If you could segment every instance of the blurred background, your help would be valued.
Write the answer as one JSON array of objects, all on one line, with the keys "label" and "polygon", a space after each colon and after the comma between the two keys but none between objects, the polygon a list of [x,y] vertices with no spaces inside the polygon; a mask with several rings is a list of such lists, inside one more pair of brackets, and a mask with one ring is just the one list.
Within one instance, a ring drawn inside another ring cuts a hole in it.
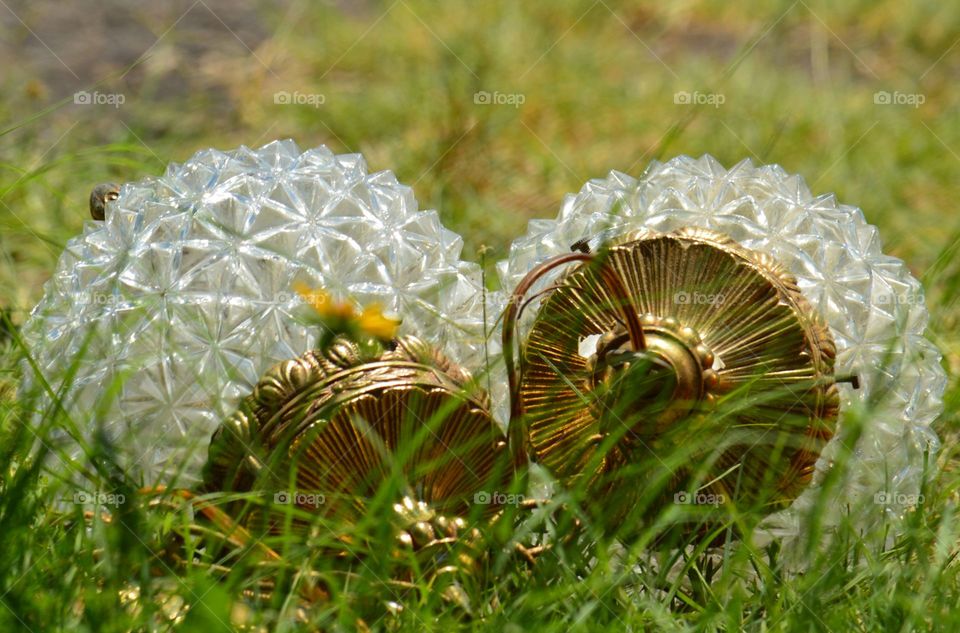
[{"label": "blurred background", "polygon": [[814,193],[836,192],[840,201],[862,207],[869,221],[880,226],[887,251],[905,260],[927,288],[936,340],[956,373],[960,260],[955,255],[960,219],[956,206],[960,160],[960,93],[960,4],[926,1],[910,3],[859,1],[718,2],[629,3],[612,0],[557,0],[549,3],[388,1],[262,3],[255,0],[179,0],[168,3],[0,0],[0,306],[22,324],[68,239],[83,229],[91,186],[104,181],[124,182],[152,175],[206,147],[258,146],[276,138],[294,138],[303,150],[324,143],[336,152],[362,152],[372,170],[390,169],[412,186],[423,208],[437,208],[447,226],[465,236],[465,257],[475,259],[484,245],[488,270],[532,218],[555,217],[564,195],[613,169],[639,176],[651,161],[710,152],[728,167],[745,158],[803,174]]}]

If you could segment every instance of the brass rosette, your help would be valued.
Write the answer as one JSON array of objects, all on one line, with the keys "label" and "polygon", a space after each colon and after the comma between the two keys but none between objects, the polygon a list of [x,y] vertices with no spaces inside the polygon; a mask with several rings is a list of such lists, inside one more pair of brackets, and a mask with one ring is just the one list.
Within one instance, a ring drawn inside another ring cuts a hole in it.
[{"label": "brass rosette", "polygon": [[382,354],[366,358],[360,346],[341,336],[325,352],[313,351],[274,366],[213,436],[203,477],[207,491],[252,491],[290,496],[280,499],[307,511],[349,522],[363,516],[368,501],[374,497],[385,480],[400,473],[406,488],[402,496],[427,504],[433,511],[465,517],[476,492],[507,489],[512,474],[503,433],[490,415],[486,393],[474,388],[472,377],[418,338],[408,336],[395,339]]},{"label": "brass rosette", "polygon": [[[835,346],[828,330],[802,295],[795,279],[771,257],[745,248],[724,235],[703,229],[689,228],[666,234],[644,230],[621,236],[596,253],[561,256],[563,262],[578,261],[540,296],[544,297],[521,350],[518,380],[514,378],[512,442],[569,486],[585,476],[600,506],[616,498],[623,507],[657,489],[655,504],[704,500],[714,505],[736,503],[738,507],[759,507],[764,513],[785,507],[810,483],[820,451],[833,435],[840,405],[834,375]],[[668,455],[680,453],[681,462],[671,462]],[[524,280],[523,291],[533,287],[532,280]]]}]

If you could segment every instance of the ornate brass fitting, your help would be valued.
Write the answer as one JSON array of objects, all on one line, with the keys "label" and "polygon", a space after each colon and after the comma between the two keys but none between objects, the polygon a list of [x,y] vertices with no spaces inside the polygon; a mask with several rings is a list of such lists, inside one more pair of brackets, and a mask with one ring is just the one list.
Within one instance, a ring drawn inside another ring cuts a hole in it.
[{"label": "ornate brass fitting", "polygon": [[[614,431],[625,422],[615,411],[623,411],[628,419],[636,422],[621,440],[629,443],[633,439],[665,433],[675,422],[694,413],[700,402],[714,402],[719,381],[717,373],[713,368],[715,356],[701,341],[699,334],[692,328],[681,326],[674,317],[662,318],[647,313],[639,319],[644,331],[646,350],[634,351],[625,328],[616,326],[598,339],[596,351],[587,359],[587,370],[591,372],[591,389],[599,396],[592,403],[594,415],[600,422],[602,436]],[[655,411],[658,402],[661,406]]]},{"label": "ornate brass fitting", "polygon": [[[278,504],[291,504],[304,513],[324,516],[325,524],[345,546],[357,542],[356,525],[387,479],[401,473],[401,487],[389,517],[394,540],[384,549],[396,571],[386,583],[394,588],[416,590],[414,571],[428,575],[429,586],[441,592],[443,599],[470,611],[461,583],[482,573],[487,552],[483,535],[462,518],[471,515],[491,519],[499,509],[490,491],[508,491],[513,475],[505,435],[491,417],[486,393],[476,388],[472,377],[415,336],[398,337],[380,354],[340,336],[323,351],[314,351],[274,366],[213,436],[203,482],[207,491],[257,491],[267,502],[260,507],[227,506],[225,515],[251,531],[281,529],[290,513]],[[356,547],[331,548],[328,555],[349,565]],[[484,490],[493,502],[477,507],[475,500]],[[301,515],[293,521],[294,529],[309,527]],[[382,545],[369,543],[359,551],[381,551]]]},{"label": "ornate brass fitting", "polygon": [[[623,235],[598,252],[563,255],[536,268],[520,284],[505,318],[504,339],[512,396],[511,441],[517,454],[528,454],[569,486],[587,476],[601,506],[606,498],[643,493],[651,479],[617,481],[616,473],[647,463],[667,485],[663,493],[687,491],[689,485],[726,503],[761,504],[766,512],[785,506],[810,483],[820,451],[832,436],[838,414],[839,400],[833,370],[835,347],[828,329],[803,297],[794,278],[770,256],[746,249],[727,237],[704,229],[689,228],[666,234],[644,230]],[[568,262],[578,263],[548,287],[521,349],[518,368],[514,370],[512,345],[525,294],[550,270]],[[679,448],[687,451],[685,462],[666,465],[666,454]]]},{"label": "ornate brass fitting", "polygon": [[[444,513],[464,514],[477,491],[507,488],[512,475],[503,434],[491,417],[486,394],[474,387],[472,377],[419,339],[409,336],[396,339],[391,348],[375,358],[365,358],[356,344],[341,336],[324,352],[312,352],[274,366],[213,436],[203,480],[208,490],[290,492],[290,502],[312,511],[341,516],[363,512],[364,499],[372,498],[392,469],[399,467],[409,485],[407,496]],[[412,453],[403,458],[397,451],[401,448]],[[322,494],[323,504],[312,502]]]}]

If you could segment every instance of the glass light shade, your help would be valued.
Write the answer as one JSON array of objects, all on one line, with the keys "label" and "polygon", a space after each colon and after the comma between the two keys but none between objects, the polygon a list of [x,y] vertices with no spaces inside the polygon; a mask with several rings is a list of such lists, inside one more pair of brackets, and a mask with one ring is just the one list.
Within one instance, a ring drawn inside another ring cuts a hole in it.
[{"label": "glass light shade", "polygon": [[[498,264],[503,288],[512,289],[533,266],[585,239],[595,248],[605,238],[643,227],[666,232],[689,226],[711,229],[727,235],[745,247],[770,254],[797,278],[802,294],[824,318],[837,345],[836,376],[858,375],[861,388],[840,384],[841,413],[869,405],[864,434],[853,448],[852,481],[831,509],[834,516],[849,503],[874,499],[888,513],[899,516],[907,507],[887,502],[901,494],[917,494],[926,451],[937,451],[938,439],[930,425],[942,411],[946,379],[938,349],[923,336],[928,319],[922,287],[900,259],[883,254],[877,228],[867,223],[860,209],[837,203],[833,195],[812,195],[803,179],[775,165],[755,167],[748,159],[727,170],[709,155],[696,159],[684,156],[662,163],[655,161],[639,179],[614,171],[604,179],[591,180],[575,195],[568,195],[556,220],[531,220],[526,234],[512,243],[508,259]],[[842,432],[827,445],[818,462],[814,486],[802,494],[789,509],[767,519],[770,533],[797,534],[802,510],[810,507],[818,480],[837,455],[843,436]],[[521,320],[521,336],[528,329],[537,310],[532,305]],[[531,290],[530,297],[550,281],[546,279]],[[501,392],[498,411],[507,409]]]},{"label": "glass light shade", "polygon": [[[483,296],[479,266],[459,260],[463,239],[442,226],[435,211],[420,210],[412,191],[388,171],[369,173],[361,155],[336,155],[323,146],[303,152],[291,141],[277,141],[258,149],[204,150],[182,164],[170,164],[163,176],[123,185],[118,200],[107,205],[105,221],[87,221],[81,235],[70,240],[23,332],[42,373],[88,441],[98,424],[118,450],[120,465],[148,484],[175,479],[182,485],[198,481],[211,434],[273,364],[298,356],[313,346],[317,333],[294,318],[302,299],[291,289],[296,281],[366,305],[375,301],[403,318],[400,334],[413,334],[436,345],[453,360],[475,371],[484,358]],[[82,453],[77,444],[61,433],[55,435],[74,457]],[[37,391],[38,382],[27,367],[23,392]],[[41,392],[38,409],[46,412],[51,401]]]}]

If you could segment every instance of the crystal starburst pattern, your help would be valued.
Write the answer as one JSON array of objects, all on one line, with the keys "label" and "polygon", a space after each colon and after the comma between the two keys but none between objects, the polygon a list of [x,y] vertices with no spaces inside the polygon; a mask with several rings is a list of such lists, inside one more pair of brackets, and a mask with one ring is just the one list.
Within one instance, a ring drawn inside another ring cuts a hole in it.
[{"label": "crystal starburst pattern", "polygon": [[[376,302],[403,318],[400,331],[432,342],[458,363],[475,370],[484,357],[483,293],[479,266],[460,261],[462,238],[443,227],[435,211],[420,211],[412,191],[388,171],[369,173],[361,155],[335,155],[323,146],[302,153],[293,141],[278,141],[255,150],[244,147],[228,152],[203,150],[182,164],[171,164],[163,176],[123,185],[118,200],[108,205],[104,222],[88,221],[81,235],[70,241],[23,331],[40,370],[55,392],[61,392],[64,408],[87,441],[98,426],[117,448],[122,467],[148,484],[165,480],[187,485],[198,480],[211,434],[271,365],[311,350],[317,333],[295,318],[303,300],[291,289],[296,281],[329,291],[337,300],[351,299],[363,305]],[[23,390],[37,390],[39,382],[28,368]],[[61,437],[69,453],[80,456],[80,444]],[[38,399],[41,411],[49,409],[48,397]]]},{"label": "crystal starburst pattern", "polygon": [[[923,336],[928,319],[922,288],[901,260],[883,254],[877,229],[866,222],[860,209],[838,203],[832,195],[813,196],[801,177],[787,173],[777,165],[757,167],[746,160],[727,170],[709,155],[698,159],[683,156],[664,163],[654,162],[639,179],[617,172],[587,183],[578,194],[566,196],[557,220],[533,220],[526,235],[513,242],[508,259],[498,264],[503,288],[512,288],[536,264],[588,237],[595,248],[605,238],[643,227],[666,232],[689,226],[718,230],[748,248],[772,255],[796,277],[802,293],[827,322],[837,345],[836,375],[858,375],[861,388],[840,384],[841,412],[867,406],[866,430],[853,449],[852,484],[842,492],[847,502],[854,496],[877,496],[880,504],[898,491],[917,493],[925,451],[936,451],[939,441],[930,426],[942,410],[945,379],[938,350]],[[810,505],[814,491],[808,490],[788,511],[770,519],[771,532],[797,533],[799,511]],[[844,440],[841,432],[826,448],[818,464],[819,477],[836,457]],[[535,310],[527,310],[526,321],[528,328]],[[887,507],[895,514],[905,509]]]}]

